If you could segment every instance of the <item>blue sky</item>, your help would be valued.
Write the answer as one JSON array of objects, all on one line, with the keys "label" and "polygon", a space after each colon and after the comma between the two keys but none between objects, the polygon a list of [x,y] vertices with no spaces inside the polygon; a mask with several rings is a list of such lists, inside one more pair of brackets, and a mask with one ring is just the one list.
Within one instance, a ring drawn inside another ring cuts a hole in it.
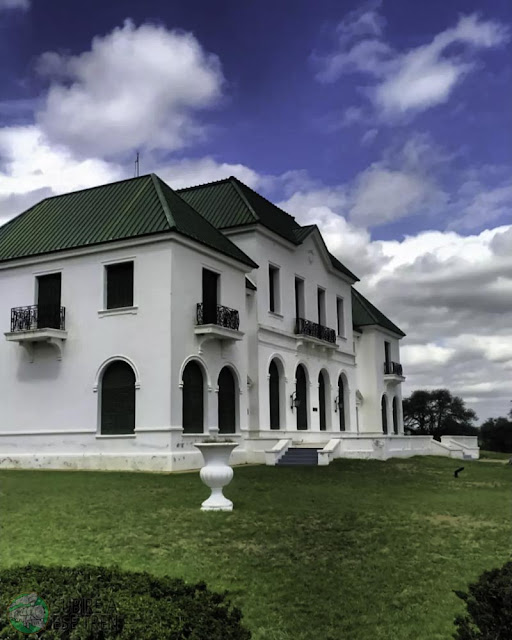
[{"label": "blue sky", "polygon": [[251,2],[164,1],[0,0],[0,222],[8,219],[42,197],[133,175],[134,152],[140,149],[142,172],[156,171],[174,187],[235,175],[283,206],[302,223],[318,223],[331,250],[362,278],[361,288],[408,333],[402,356],[409,374],[406,391],[419,386],[448,386],[467,399],[481,417],[505,413],[512,394],[512,322],[512,185],[511,32],[512,4],[504,0],[418,3],[401,0],[358,2],[288,0]]}]

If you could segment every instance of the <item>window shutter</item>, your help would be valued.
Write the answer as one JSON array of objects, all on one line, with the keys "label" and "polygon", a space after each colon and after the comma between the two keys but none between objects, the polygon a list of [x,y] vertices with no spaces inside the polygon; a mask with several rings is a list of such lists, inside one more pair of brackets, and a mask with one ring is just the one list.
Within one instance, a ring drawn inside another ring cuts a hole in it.
[{"label": "window shutter", "polygon": [[107,266],[107,309],[109,309],[133,306],[133,261]]}]

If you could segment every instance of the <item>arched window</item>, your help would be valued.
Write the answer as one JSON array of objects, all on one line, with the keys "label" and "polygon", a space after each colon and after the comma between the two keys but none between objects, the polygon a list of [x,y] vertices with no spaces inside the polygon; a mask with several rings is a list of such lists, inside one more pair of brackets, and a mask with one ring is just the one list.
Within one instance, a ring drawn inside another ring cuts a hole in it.
[{"label": "arched window", "polygon": [[269,393],[270,415],[270,429],[280,429],[280,379],[279,370],[275,360],[272,360],[269,367]]},{"label": "arched window", "polygon": [[396,395],[393,399],[392,409],[393,415],[393,430],[395,434],[398,434],[398,405],[397,398]]},{"label": "arched window", "polygon": [[183,372],[182,380],[183,384],[183,408],[182,421],[184,433],[202,433],[204,430],[204,382],[203,373],[198,363],[194,361],[190,361],[186,366]]},{"label": "arched window", "polygon": [[296,409],[297,419],[297,430],[307,430],[308,426],[308,417],[307,394],[307,378],[305,369],[303,365],[299,364],[296,370],[296,400],[298,404]]},{"label": "arched window", "polygon": [[135,427],[135,375],[133,370],[125,361],[117,360],[107,366],[102,376],[101,383],[101,424],[100,429],[102,434],[133,434]]},{"label": "arched window", "polygon": [[319,412],[320,430],[325,432],[326,428],[326,391],[325,378],[323,372],[321,371],[318,378],[318,392]]},{"label": "arched window", "polygon": [[386,395],[382,395],[381,405],[381,409],[382,425],[383,433],[386,434],[388,433],[387,414],[387,400]]},{"label": "arched window", "polygon": [[340,375],[338,379],[338,407],[337,407],[339,415],[339,425],[340,431],[346,431],[345,408],[345,391],[343,377]]},{"label": "arched window", "polygon": [[218,421],[219,433],[235,433],[236,429],[236,389],[235,380],[232,372],[229,367],[224,367],[219,374],[218,383]]}]

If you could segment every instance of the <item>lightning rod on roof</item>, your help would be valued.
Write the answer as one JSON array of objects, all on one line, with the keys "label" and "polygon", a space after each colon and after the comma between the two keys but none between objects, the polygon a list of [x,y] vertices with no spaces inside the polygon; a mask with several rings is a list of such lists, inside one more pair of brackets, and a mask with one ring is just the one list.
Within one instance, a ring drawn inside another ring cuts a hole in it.
[{"label": "lightning rod on roof", "polygon": [[136,154],[135,165],[135,177],[139,177],[140,162],[139,161],[139,153],[137,150]]}]

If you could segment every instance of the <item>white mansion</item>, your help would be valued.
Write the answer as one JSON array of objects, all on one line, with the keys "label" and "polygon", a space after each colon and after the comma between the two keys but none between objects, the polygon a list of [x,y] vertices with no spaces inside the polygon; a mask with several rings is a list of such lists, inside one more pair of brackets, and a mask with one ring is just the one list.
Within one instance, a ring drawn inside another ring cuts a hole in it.
[{"label": "white mansion", "polygon": [[198,468],[203,458],[193,444],[213,434],[240,442],[232,457],[233,463],[294,461],[294,451],[325,465],[334,457],[384,458],[422,454],[478,457],[476,438],[445,438],[439,443],[429,437],[405,436],[403,430],[399,341],[405,334],[354,288],[358,278],[329,252],[316,225],[301,227],[295,219],[234,178],[174,191],[154,174],[45,199],[0,228],[0,315],[6,336],[0,343],[0,467],[171,470]]}]

